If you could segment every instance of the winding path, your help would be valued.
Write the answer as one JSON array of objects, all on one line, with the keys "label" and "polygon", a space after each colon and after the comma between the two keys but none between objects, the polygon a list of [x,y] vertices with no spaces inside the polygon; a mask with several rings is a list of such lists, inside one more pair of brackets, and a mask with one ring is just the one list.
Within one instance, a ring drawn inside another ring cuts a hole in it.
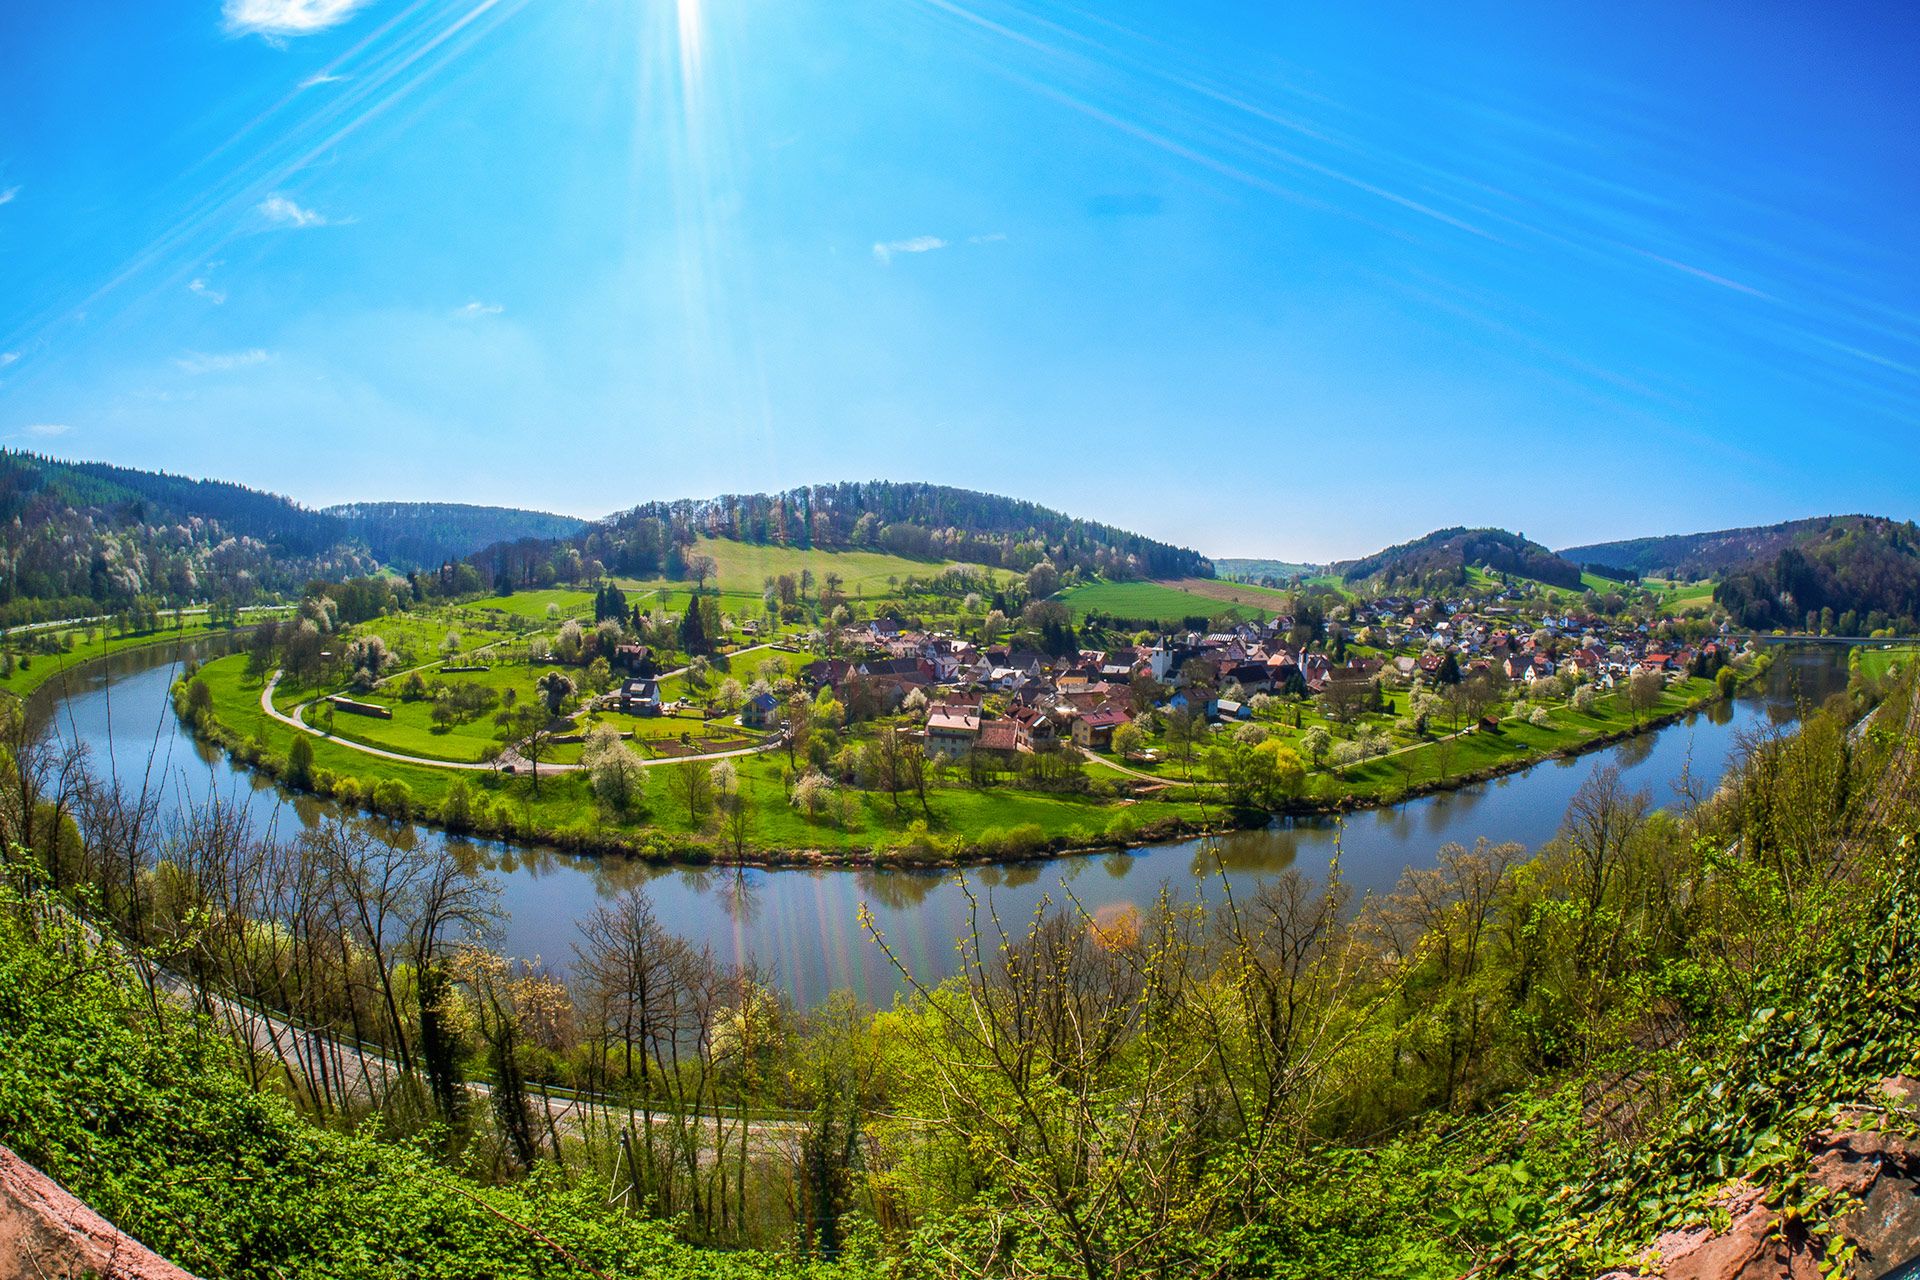
[{"label": "winding path", "polygon": [[[416,756],[376,747],[331,734],[307,724],[301,714],[318,699],[311,699],[295,706],[290,713],[281,711],[273,705],[272,696],[283,671],[276,669],[262,688],[260,709],[272,719],[290,728],[368,755],[418,766],[467,771],[490,771],[507,768],[517,771],[521,765],[531,770],[544,767],[550,773],[572,772],[586,767],[580,763],[557,763],[535,766],[515,753],[505,754],[497,761],[454,761]],[[640,767],[647,768],[691,762],[711,762],[766,753],[784,745],[784,734],[776,734],[756,746],[688,756],[644,758],[639,761]]]}]

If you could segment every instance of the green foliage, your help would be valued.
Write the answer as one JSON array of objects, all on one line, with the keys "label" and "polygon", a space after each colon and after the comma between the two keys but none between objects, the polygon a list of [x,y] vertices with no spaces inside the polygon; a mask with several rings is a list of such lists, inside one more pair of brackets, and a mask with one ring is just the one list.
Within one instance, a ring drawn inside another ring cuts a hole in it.
[{"label": "green foliage", "polygon": [[576,1183],[549,1165],[510,1189],[479,1186],[411,1149],[380,1142],[372,1132],[341,1135],[309,1126],[280,1098],[248,1089],[225,1038],[201,1020],[162,1004],[158,1012],[115,959],[97,952],[71,925],[30,923],[38,906],[0,889],[0,1139],[125,1230],[207,1280],[322,1275],[350,1280],[431,1276],[441,1280],[578,1280],[588,1266],[618,1277],[849,1277],[869,1273],[859,1250],[835,1267],[768,1255],[704,1251],[676,1242],[671,1225],[634,1219],[608,1206],[601,1187]]},{"label": "green foliage", "polygon": [[1833,1123],[1838,1108],[1867,1099],[1879,1079],[1920,1069],[1914,1029],[1920,1022],[1920,868],[1911,863],[1912,846],[1902,845],[1898,866],[1877,889],[1867,889],[1864,909],[1807,959],[1762,977],[1764,1004],[1734,1031],[1722,1052],[1700,1054],[1677,1078],[1681,1098],[1649,1142],[1607,1153],[1589,1174],[1551,1197],[1549,1221],[1503,1261],[1506,1272],[1533,1276],[1588,1275],[1627,1258],[1662,1231],[1710,1220],[1709,1198],[1737,1178],[1769,1190],[1769,1204],[1800,1221],[1820,1243],[1844,1207],[1802,1177],[1808,1139]]}]

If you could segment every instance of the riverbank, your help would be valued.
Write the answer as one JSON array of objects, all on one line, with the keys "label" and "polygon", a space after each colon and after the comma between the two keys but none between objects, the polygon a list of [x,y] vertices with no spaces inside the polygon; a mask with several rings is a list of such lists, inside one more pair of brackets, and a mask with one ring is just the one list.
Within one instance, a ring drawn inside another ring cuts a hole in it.
[{"label": "riverbank", "polygon": [[[176,622],[155,629],[108,635],[108,623],[97,624],[94,639],[85,639],[87,627],[77,626],[25,638],[36,647],[49,640],[60,647],[55,651],[23,652],[9,669],[0,665],[0,692],[9,693],[24,701],[63,676],[73,675],[102,660],[136,650],[244,634],[266,619],[260,618],[238,624],[183,617]],[[79,643],[72,643],[73,636],[81,636]]]},{"label": "riverbank", "polygon": [[[502,893],[509,950],[563,973],[569,968],[581,916],[593,905],[643,887],[679,931],[729,952],[760,956],[783,990],[809,1005],[844,987],[883,1004],[896,993],[899,975],[868,944],[859,920],[867,912],[875,927],[912,948],[919,964],[936,977],[951,972],[950,940],[964,930],[976,901],[1014,922],[1061,898],[1063,882],[1086,910],[1144,908],[1165,888],[1207,895],[1222,876],[1241,894],[1290,869],[1316,879],[1337,865],[1340,879],[1355,896],[1390,894],[1406,868],[1431,865],[1436,848],[1488,839],[1535,847],[1552,838],[1571,798],[1595,767],[1614,764],[1628,787],[1665,801],[1683,779],[1711,791],[1749,734],[1788,723],[1846,685],[1846,656],[1812,648],[1783,651],[1768,676],[1733,702],[1689,722],[1568,762],[1551,762],[1510,777],[1361,812],[1269,820],[1265,814],[1204,840],[1142,829],[1055,855],[1044,849],[941,866],[866,852],[874,837],[828,828],[832,843],[789,839],[779,860],[759,856],[736,870],[712,858],[622,857],[524,840],[483,839],[426,826],[387,828],[404,844],[451,843],[463,861],[486,870]],[[261,837],[294,833],[337,810],[329,801],[282,789],[235,757],[196,742],[167,703],[174,670],[164,649],[110,659],[57,701],[35,700],[63,740],[88,747],[98,769],[131,779],[154,777],[157,811],[168,817],[220,802]],[[1083,833],[1102,836],[1110,814],[1062,805]],[[983,826],[1007,822],[991,815],[1002,797],[989,793],[978,800]],[[1218,828],[1235,823],[1213,790],[1207,801]],[[170,762],[156,775],[148,764],[154,758]],[[804,830],[804,818],[789,813],[788,824]]]},{"label": "riverbank", "polygon": [[[1472,787],[1549,761],[1593,752],[1666,727],[1726,697],[1711,681],[1685,681],[1634,723],[1620,724],[1624,711],[1609,704],[1590,712],[1559,711],[1565,725],[1542,727],[1518,719],[1419,748],[1451,769],[1423,778],[1406,761],[1374,760],[1328,775],[1342,786],[1338,794],[1308,794],[1274,812],[1225,804],[1216,785],[1175,783],[1141,796],[1119,780],[1098,780],[1082,791],[1043,792],[1004,786],[934,786],[924,798],[838,786],[815,812],[802,813],[791,801],[791,767],[783,751],[734,760],[736,789],[730,797],[702,796],[678,767],[654,768],[642,805],[617,814],[597,801],[585,775],[544,771],[538,781],[483,767],[450,768],[374,757],[331,735],[303,732],[267,703],[268,685],[237,655],[208,664],[196,673],[208,691],[201,706],[189,705],[184,685],[176,691],[176,710],[193,736],[288,788],[391,820],[428,824],[452,835],[671,865],[780,868],[885,867],[932,869],[1119,852],[1267,825],[1275,818],[1316,818],[1383,808]],[[1773,659],[1764,653],[1749,660],[1741,672],[1741,685],[1762,677]],[[304,738],[309,759],[295,764],[294,738]]]},{"label": "riverbank", "polygon": [[[1370,792],[1352,791],[1334,797],[1305,797],[1287,810],[1287,816],[1326,816],[1392,807],[1416,799],[1449,793],[1525,771],[1546,762],[1580,757],[1659,731],[1724,702],[1765,677],[1776,659],[1772,650],[1751,655],[1743,666],[1726,668],[1737,673],[1733,689],[1722,691],[1713,681],[1685,681],[1679,688],[1698,684],[1692,694],[1676,697],[1674,689],[1661,696],[1666,704],[1629,723],[1598,728],[1571,741],[1536,740],[1553,732],[1513,719],[1502,721],[1496,730],[1480,728],[1463,737],[1472,748],[1490,740],[1517,740],[1519,753],[1475,768],[1402,783],[1401,787]],[[1370,771],[1374,779],[1391,781],[1395,765],[1384,756],[1345,770],[1349,782]],[[1439,750],[1441,743],[1422,746],[1423,751]],[[1609,717],[1595,716],[1603,725]]]}]

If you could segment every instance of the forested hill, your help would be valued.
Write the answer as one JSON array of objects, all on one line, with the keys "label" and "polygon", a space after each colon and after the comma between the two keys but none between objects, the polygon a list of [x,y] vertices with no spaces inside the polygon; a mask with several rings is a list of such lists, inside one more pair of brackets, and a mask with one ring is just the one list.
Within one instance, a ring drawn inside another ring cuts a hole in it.
[{"label": "forested hill", "polygon": [[1558,554],[1574,563],[1686,579],[1704,578],[1772,559],[1782,550],[1802,538],[1816,536],[1842,521],[1867,519],[1866,517],[1819,517],[1769,525],[1687,534],[1654,536],[1567,548]]},{"label": "forested hill", "polygon": [[528,538],[553,539],[566,538],[584,529],[588,522],[578,518],[506,507],[427,502],[359,502],[326,508],[321,514],[337,518],[384,563],[406,566],[429,566],[464,557],[486,546]]},{"label": "forested hill", "polygon": [[1350,583],[1372,578],[1385,586],[1438,587],[1466,582],[1469,570],[1477,568],[1531,579],[1578,590],[1582,576],[1578,565],[1517,534],[1498,529],[1453,527],[1436,531],[1421,538],[1393,546],[1362,559],[1336,564],[1332,568]]},{"label": "forested hill", "polygon": [[20,451],[0,450],[0,627],[36,620],[122,611],[139,600],[156,605],[223,599],[244,603],[260,595],[296,590],[314,578],[342,578],[387,565],[401,569],[439,564],[511,534],[570,532],[583,522],[543,514],[449,504],[379,504],[320,512],[281,496],[229,482],[197,479],[94,462],[72,462]]},{"label": "forested hill", "polygon": [[19,451],[0,450],[0,519],[15,521],[65,508],[120,526],[198,520],[219,522],[231,535],[259,540],[284,553],[299,556],[320,554],[349,538],[345,523],[280,496],[226,481],[197,479],[94,462],[71,462]]},{"label": "forested hill", "polygon": [[22,452],[0,451],[0,626],[56,618],[121,612],[135,605],[230,599],[243,604],[261,594],[295,589],[313,577],[343,577],[374,568],[372,555],[350,540],[342,523],[285,499],[236,485],[133,470],[96,463],[69,463]]},{"label": "forested hill", "polygon": [[1759,629],[1802,629],[1849,635],[1869,634],[1891,628],[1905,635],[1920,630],[1920,530],[1915,524],[1874,517],[1837,517],[1798,535],[1769,555],[1760,556],[1725,574],[1715,589],[1715,601],[1727,610],[1737,625]]},{"label": "forested hill", "polygon": [[1048,558],[1060,569],[1076,568],[1112,579],[1213,576],[1213,564],[1201,554],[1109,525],[1073,517],[1028,501],[927,483],[874,481],[805,487],[772,494],[726,495],[711,499],[645,503],[601,521],[558,543],[525,541],[497,546],[471,559],[485,571],[526,579],[570,550],[619,574],[680,576],[679,557],[701,534],[745,542],[831,550],[871,549],[914,558],[947,559],[1024,570]]}]

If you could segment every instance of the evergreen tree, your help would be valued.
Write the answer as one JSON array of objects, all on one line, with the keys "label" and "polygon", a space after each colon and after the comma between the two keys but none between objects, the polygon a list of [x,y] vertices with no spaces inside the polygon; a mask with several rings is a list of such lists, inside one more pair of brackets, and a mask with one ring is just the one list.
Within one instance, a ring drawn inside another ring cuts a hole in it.
[{"label": "evergreen tree", "polygon": [[682,649],[690,656],[706,653],[708,645],[700,598],[696,596],[690,599],[679,628],[679,635]]}]

